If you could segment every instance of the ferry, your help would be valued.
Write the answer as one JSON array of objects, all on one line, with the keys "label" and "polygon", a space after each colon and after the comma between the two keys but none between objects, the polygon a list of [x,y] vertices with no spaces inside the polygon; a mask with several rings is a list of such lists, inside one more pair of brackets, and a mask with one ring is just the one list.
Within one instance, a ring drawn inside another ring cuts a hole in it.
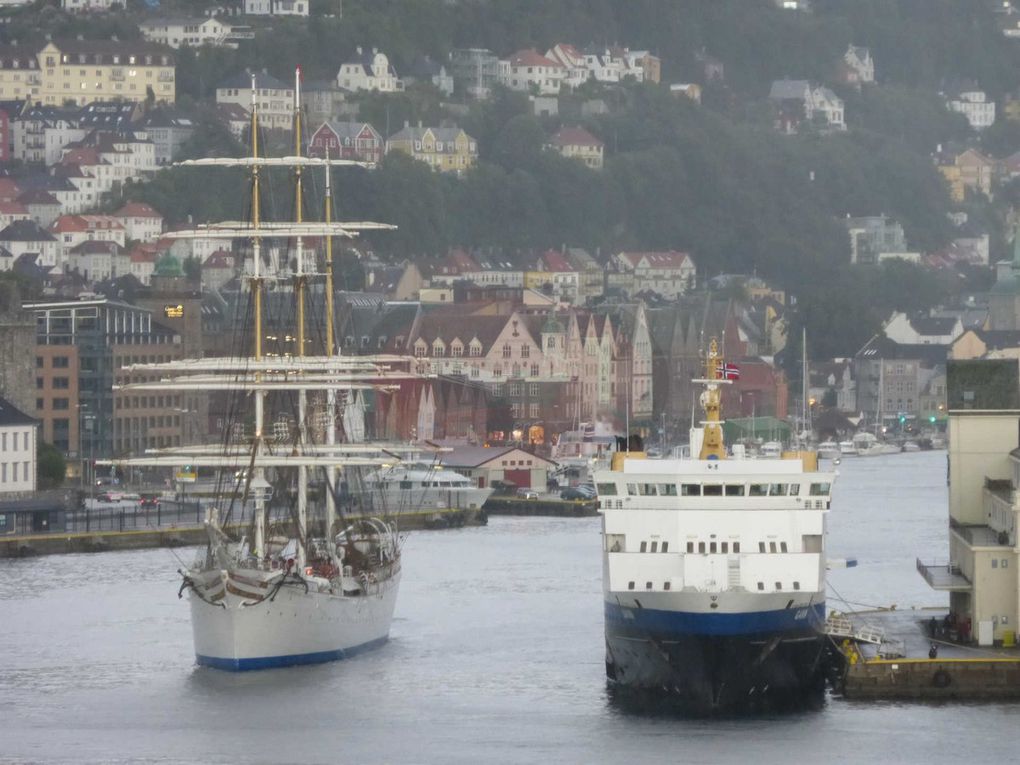
[{"label": "ferry", "polygon": [[726,370],[714,340],[706,356],[701,401],[705,418],[691,433],[690,458],[650,460],[639,450],[614,454],[612,469],[597,472],[595,478],[602,520],[604,613],[607,681],[617,688],[668,694],[700,710],[726,710],[750,705],[784,705],[822,699],[826,576],[825,534],[835,473],[818,471],[815,453],[788,451],[775,460],[750,459],[738,444],[729,454],[723,444],[721,402]]},{"label": "ferry", "polygon": [[425,513],[430,516],[465,511],[480,511],[493,490],[489,488],[479,488],[468,478],[448,468],[429,463],[399,463],[368,474],[365,478],[365,485],[375,499],[381,499],[383,507],[387,508],[391,514],[398,517],[406,513]]}]

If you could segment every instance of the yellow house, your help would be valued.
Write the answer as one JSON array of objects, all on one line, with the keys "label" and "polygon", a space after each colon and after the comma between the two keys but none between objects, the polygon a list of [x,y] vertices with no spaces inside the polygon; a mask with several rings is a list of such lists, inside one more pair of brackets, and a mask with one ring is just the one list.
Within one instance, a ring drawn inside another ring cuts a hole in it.
[{"label": "yellow house", "polygon": [[387,140],[387,151],[401,151],[426,164],[440,172],[462,173],[475,164],[478,155],[476,140],[457,127],[412,127],[405,124],[404,128]]},{"label": "yellow house", "polygon": [[124,100],[142,102],[151,94],[156,102],[175,103],[175,61],[173,55],[165,48],[148,43],[69,40],[49,43],[39,50],[20,46],[6,46],[0,50],[0,100],[25,99],[31,102],[57,106],[69,103],[83,106],[96,101]]},{"label": "yellow house", "polygon": [[965,195],[965,190],[960,167],[955,164],[940,164],[938,167],[939,172],[943,175],[948,187],[951,199],[956,202],[960,202],[964,201]]}]

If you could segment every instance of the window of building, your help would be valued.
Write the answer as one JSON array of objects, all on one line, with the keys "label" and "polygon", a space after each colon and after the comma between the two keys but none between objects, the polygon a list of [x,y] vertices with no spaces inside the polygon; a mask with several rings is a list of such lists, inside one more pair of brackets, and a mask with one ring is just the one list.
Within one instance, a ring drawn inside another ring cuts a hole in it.
[{"label": "window of building", "polygon": [[698,545],[698,552],[702,554],[706,553],[706,543],[704,542],[699,542]]},{"label": "window of building", "polygon": [[700,484],[681,484],[681,496],[701,496],[701,488]]},{"label": "window of building", "polygon": [[502,358],[511,358],[512,349],[510,343],[505,343],[502,347]]},{"label": "window of building", "polygon": [[647,551],[647,542],[643,540],[640,544],[639,552],[643,553]]}]

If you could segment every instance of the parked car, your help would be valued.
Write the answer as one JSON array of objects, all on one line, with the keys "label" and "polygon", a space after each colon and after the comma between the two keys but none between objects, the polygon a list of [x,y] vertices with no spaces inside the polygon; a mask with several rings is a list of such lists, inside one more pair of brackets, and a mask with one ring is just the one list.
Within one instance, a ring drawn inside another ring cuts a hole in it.
[{"label": "parked car", "polygon": [[491,482],[491,487],[496,495],[511,495],[515,493],[517,489],[517,485],[509,481],[495,480]]},{"label": "parked car", "polygon": [[529,488],[518,488],[516,491],[516,496],[519,498],[531,500],[537,500],[539,495],[537,491]]},{"label": "parked car", "polygon": [[560,499],[572,501],[586,501],[592,499],[595,495],[579,487],[569,487],[560,492]]},{"label": "parked car", "polygon": [[141,508],[155,508],[159,506],[160,502],[160,495],[156,493],[142,493],[140,496],[140,501],[139,503]]}]

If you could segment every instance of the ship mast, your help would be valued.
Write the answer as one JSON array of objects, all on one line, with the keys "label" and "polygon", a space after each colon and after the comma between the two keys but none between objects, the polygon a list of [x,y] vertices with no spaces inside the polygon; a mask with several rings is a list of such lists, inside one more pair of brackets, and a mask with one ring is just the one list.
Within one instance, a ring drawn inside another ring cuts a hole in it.
[{"label": "ship mast", "polygon": [[[306,277],[304,265],[303,237],[298,236],[296,240],[296,261],[295,288],[297,307],[297,345],[296,356],[300,358],[305,354],[305,297]],[[302,464],[298,466],[297,493],[297,527],[295,536],[297,541],[297,564],[302,571],[307,558],[306,540],[307,524],[307,466]],[[301,80],[301,71],[299,66],[295,71],[294,122],[295,156],[302,157],[300,88]],[[301,388],[298,392],[298,449],[303,449],[307,441],[307,391]],[[303,205],[302,168],[299,163],[295,168],[295,221],[298,225],[303,222],[302,211]]]},{"label": "ship mast", "polygon": [[[254,303],[254,357],[257,364],[262,361],[262,302],[264,285],[261,273],[261,237],[256,235],[252,240],[253,263],[250,281]],[[252,228],[257,231],[260,224],[260,201],[258,147],[258,107],[256,74],[251,75],[252,100],[251,122],[252,172]],[[255,499],[255,521],[253,553],[259,560],[265,555],[265,530],[266,512],[264,491],[258,490]],[[255,429],[253,445],[253,456],[257,457],[261,451],[264,423],[264,403],[265,391],[259,388],[254,391],[255,413]],[[257,486],[264,486],[264,468],[255,467],[252,478],[257,479]],[[257,372],[256,381],[261,380]]]},{"label": "ship mast", "polygon": [[[330,357],[335,355],[333,333],[334,313],[332,236],[327,235],[325,242],[325,299],[326,321],[326,343],[325,356]],[[326,539],[333,539],[333,530],[336,519],[336,489],[339,473],[337,467],[333,466],[326,469],[325,528]],[[334,446],[336,442],[336,388],[330,388],[326,395],[326,441],[328,446]],[[329,225],[332,221],[331,169],[329,163],[329,147],[327,143],[326,148],[324,215],[325,224]]]},{"label": "ship mast", "polygon": [[703,430],[703,439],[699,456],[700,460],[726,459],[720,415],[721,405],[721,383],[728,383],[723,372],[723,360],[719,353],[716,339],[713,338],[705,358],[705,379],[695,381],[706,385],[701,395],[701,402],[706,416],[702,422]]}]

